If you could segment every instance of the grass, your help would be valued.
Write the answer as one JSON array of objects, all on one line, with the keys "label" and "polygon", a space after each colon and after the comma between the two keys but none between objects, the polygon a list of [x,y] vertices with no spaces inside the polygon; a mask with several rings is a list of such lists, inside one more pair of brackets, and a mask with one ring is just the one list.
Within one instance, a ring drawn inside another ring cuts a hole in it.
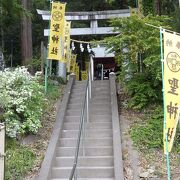
[{"label": "grass", "polygon": [[47,92],[47,96],[48,100],[53,101],[59,98],[60,94],[62,90],[62,85],[58,86],[53,85],[51,82],[49,82]]},{"label": "grass", "polygon": [[[131,136],[134,144],[137,148],[144,152],[148,150],[156,148],[157,149],[163,149],[163,112],[161,107],[159,107],[155,109],[155,111],[150,115],[148,115],[147,119],[143,121],[138,122],[132,126],[130,133]],[[177,130],[176,137],[174,143],[173,151],[177,152],[178,154],[180,151],[180,133],[178,128]]]},{"label": "grass", "polygon": [[19,144],[16,140],[12,139],[7,139],[6,144],[6,167],[5,176],[5,180],[22,180],[24,175],[29,171],[30,171],[33,165],[36,158],[35,154],[32,151],[32,150],[26,147]]}]

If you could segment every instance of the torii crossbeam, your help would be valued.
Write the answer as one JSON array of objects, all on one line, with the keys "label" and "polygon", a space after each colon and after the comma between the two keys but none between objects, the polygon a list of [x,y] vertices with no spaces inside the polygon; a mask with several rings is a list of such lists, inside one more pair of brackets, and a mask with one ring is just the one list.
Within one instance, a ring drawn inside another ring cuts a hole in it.
[{"label": "torii crossbeam", "polygon": [[[98,27],[98,20],[106,20],[114,18],[127,17],[131,16],[130,15],[130,10],[128,9],[124,9],[122,10],[118,10],[100,11],[96,11],[78,12],[66,12],[66,20],[69,21],[90,21],[90,28],[72,28],[71,31],[71,35],[75,36],[78,35],[91,35],[110,34],[116,34],[119,32],[114,32],[114,27]],[[38,14],[42,16],[42,19],[46,21],[49,20],[50,20],[50,11],[46,11],[37,9]],[[49,34],[49,29],[45,29],[44,32],[44,36],[48,36]]]}]

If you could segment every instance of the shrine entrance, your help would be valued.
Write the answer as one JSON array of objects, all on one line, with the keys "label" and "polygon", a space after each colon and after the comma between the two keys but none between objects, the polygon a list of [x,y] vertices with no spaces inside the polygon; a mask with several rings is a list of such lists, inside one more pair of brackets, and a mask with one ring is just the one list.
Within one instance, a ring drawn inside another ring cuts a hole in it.
[{"label": "shrine entrance", "polygon": [[[99,11],[79,12],[66,12],[66,20],[69,21],[89,21],[90,27],[82,28],[72,28],[70,33],[73,38],[77,36],[101,35],[108,35],[115,34],[115,35],[119,34],[119,32],[115,32],[113,27],[99,27],[100,21],[108,20],[114,18],[118,18],[129,17],[130,15],[130,9],[122,9],[124,10],[119,10]],[[98,73],[97,66],[98,64],[102,66],[101,71],[101,79],[108,79],[110,71],[111,72],[115,72],[116,69],[116,65],[113,53],[109,53],[106,49],[105,45],[101,46],[103,47],[98,46],[97,48],[92,48],[92,52],[93,51],[95,55],[93,59],[94,59],[94,66],[93,64],[94,70],[94,79],[100,79],[98,78],[97,77],[97,71]],[[37,9],[38,14],[42,16],[42,19],[46,21],[50,20],[50,12],[48,11],[41,10]],[[63,63],[59,63],[59,75],[62,77],[66,76],[66,67]],[[44,32],[44,36],[49,36],[49,29],[45,29]],[[81,61],[80,70],[81,72],[82,70],[82,63]]]}]

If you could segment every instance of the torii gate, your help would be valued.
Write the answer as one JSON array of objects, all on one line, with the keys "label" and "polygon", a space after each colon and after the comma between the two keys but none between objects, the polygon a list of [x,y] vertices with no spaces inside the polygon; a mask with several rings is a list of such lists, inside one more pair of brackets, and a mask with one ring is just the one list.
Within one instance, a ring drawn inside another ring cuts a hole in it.
[{"label": "torii gate", "polygon": [[[72,28],[71,31],[71,36],[84,35],[82,36],[91,35],[102,35],[115,34],[119,33],[114,31],[114,27],[99,27],[98,25],[98,21],[101,20],[108,20],[113,18],[117,18],[130,17],[130,9],[123,9],[121,10],[115,10],[101,11],[97,11],[77,12],[66,12],[65,19],[68,21],[90,21],[90,27],[88,28]],[[37,9],[38,14],[41,15],[43,20],[48,21],[50,20],[50,11],[46,11]],[[61,77],[65,77],[66,72],[66,68],[65,64],[61,63],[59,65],[59,74]],[[45,29],[44,32],[44,36],[49,36],[49,29]],[[103,50],[104,56],[108,56],[106,51],[105,53],[105,49],[104,47],[101,48],[101,53]],[[95,48],[94,51],[100,50],[100,49]],[[111,54],[110,56],[114,57],[115,56]],[[94,52],[96,53],[94,54],[100,54],[98,53]]]},{"label": "torii gate", "polygon": [[[72,28],[71,31],[71,35],[75,36],[78,35],[91,35],[110,34],[116,34],[118,33],[113,31],[114,27],[99,27],[98,24],[98,20],[106,20],[114,18],[127,17],[131,16],[130,15],[130,11],[129,9],[125,9],[123,10],[117,10],[101,11],[97,11],[79,12],[66,12],[66,16],[65,17],[67,21],[90,21],[90,28]],[[42,19],[46,21],[50,20],[50,12],[37,9],[38,14],[42,16]],[[48,36],[49,35],[49,31],[50,30],[46,29],[44,31],[44,36]]]}]

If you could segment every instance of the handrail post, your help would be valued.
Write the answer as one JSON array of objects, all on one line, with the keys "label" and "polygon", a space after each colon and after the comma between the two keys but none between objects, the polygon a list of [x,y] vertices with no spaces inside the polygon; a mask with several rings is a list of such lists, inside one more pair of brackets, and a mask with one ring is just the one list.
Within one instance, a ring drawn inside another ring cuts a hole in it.
[{"label": "handrail post", "polygon": [[87,98],[86,96],[87,109],[86,114],[87,112],[87,123],[89,123],[89,89],[87,87]]},{"label": "handrail post", "polygon": [[91,87],[92,89],[91,85],[92,87],[92,76],[91,71],[92,67],[90,62],[89,67],[89,72],[88,77],[89,75],[88,79],[88,83],[89,93],[89,97],[91,100],[92,94]]},{"label": "handrail post", "polygon": [[84,158],[85,154],[85,137],[84,139],[85,135],[85,119],[83,114],[83,123],[82,136],[82,155]]},{"label": "handrail post", "polygon": [[94,81],[94,63],[92,55],[90,55],[90,68],[91,66],[90,70],[91,76],[91,81]]},{"label": "handrail post", "polygon": [[104,78],[104,67],[102,63],[101,75],[101,80],[105,79]]},{"label": "handrail post", "polygon": [[4,180],[4,176],[5,166],[4,167],[5,161],[5,127],[4,123],[0,123],[0,180]]}]

